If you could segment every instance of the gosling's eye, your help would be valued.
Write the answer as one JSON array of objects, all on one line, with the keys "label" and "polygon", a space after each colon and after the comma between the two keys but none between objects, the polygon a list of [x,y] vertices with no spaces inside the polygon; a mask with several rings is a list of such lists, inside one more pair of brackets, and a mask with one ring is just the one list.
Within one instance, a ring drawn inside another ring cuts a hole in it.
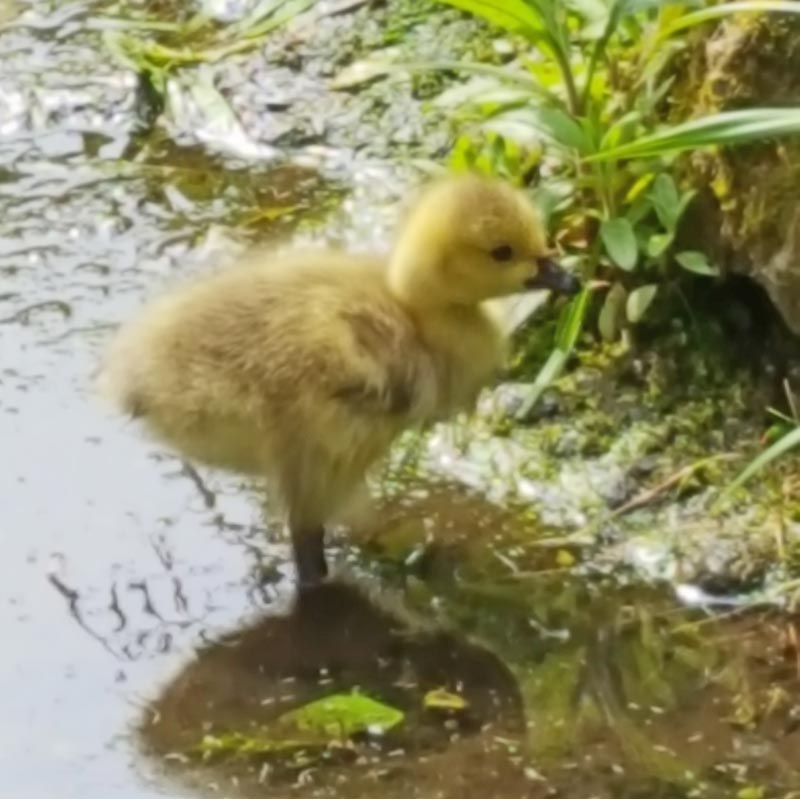
[{"label": "gosling's eye", "polygon": [[501,262],[505,262],[511,260],[514,254],[511,246],[507,245],[502,245],[495,248],[490,252],[494,260]]}]

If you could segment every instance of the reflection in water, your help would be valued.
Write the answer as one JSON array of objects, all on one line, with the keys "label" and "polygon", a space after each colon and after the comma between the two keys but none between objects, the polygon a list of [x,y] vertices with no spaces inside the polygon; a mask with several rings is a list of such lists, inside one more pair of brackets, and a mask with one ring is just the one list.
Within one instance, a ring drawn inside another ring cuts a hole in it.
[{"label": "reflection in water", "polygon": [[[355,741],[347,762],[277,760],[232,758],[191,771],[199,781],[238,783],[242,791],[260,795],[267,763],[273,784],[292,785],[302,778],[318,796],[386,796],[423,797],[498,796],[515,784],[514,796],[526,796],[529,785],[516,753],[524,724],[521,696],[513,675],[494,654],[453,634],[420,626],[368,599],[357,588],[333,582],[301,594],[289,615],[266,618],[203,649],[153,705],[142,730],[147,745],[161,756],[190,753],[208,735],[220,736],[234,732],[256,736],[285,712],[333,694],[359,691],[407,714],[400,732],[387,733],[383,739]],[[452,718],[424,708],[424,695],[439,688],[464,698],[467,709]]]},{"label": "reflection in water", "polygon": [[[492,648],[467,642],[463,636],[413,621],[345,584],[330,584],[301,597],[288,615],[266,618],[203,649],[152,705],[142,729],[147,748],[196,787],[212,784],[243,796],[262,796],[268,779],[271,793],[290,788],[310,797],[460,797],[595,796],[601,799],[675,797],[722,799],[767,785],[787,798],[800,786],[800,675],[793,641],[796,620],[763,613],[740,613],[717,617],[677,606],[669,592],[586,575],[583,579],[543,570],[537,579],[479,581],[478,576],[493,560],[462,564],[462,575],[409,586],[402,603],[454,620]],[[349,745],[347,758],[311,755],[298,761],[278,752],[245,755],[236,749],[204,759],[198,750],[206,736],[261,739],[285,712],[354,688],[407,714],[403,724],[380,740],[357,740]],[[440,687],[466,698],[468,714],[443,720],[424,711],[423,696]]]}]

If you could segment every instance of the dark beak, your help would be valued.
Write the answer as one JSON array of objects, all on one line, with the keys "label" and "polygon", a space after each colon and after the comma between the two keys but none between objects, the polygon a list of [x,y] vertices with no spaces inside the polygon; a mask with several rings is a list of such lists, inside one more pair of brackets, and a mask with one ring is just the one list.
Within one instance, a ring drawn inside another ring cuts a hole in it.
[{"label": "dark beak", "polygon": [[547,289],[557,293],[569,295],[577,294],[582,288],[580,280],[562,267],[553,259],[544,257],[537,260],[538,271],[535,276],[526,281],[525,286],[529,289]]}]

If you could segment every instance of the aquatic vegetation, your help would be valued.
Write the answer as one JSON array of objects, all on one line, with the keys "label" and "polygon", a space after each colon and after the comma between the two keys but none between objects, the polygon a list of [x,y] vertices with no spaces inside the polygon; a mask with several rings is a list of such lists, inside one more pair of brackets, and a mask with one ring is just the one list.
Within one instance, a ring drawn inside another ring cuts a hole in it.
[{"label": "aquatic vegetation", "polygon": [[[151,750],[163,757],[177,776],[242,785],[244,796],[262,796],[268,780],[272,793],[287,784],[306,785],[335,796],[372,797],[377,783],[383,796],[541,796],[527,787],[565,795],[634,796],[748,796],[754,785],[766,785],[777,797],[796,785],[797,770],[788,756],[796,752],[796,649],[789,644],[785,617],[741,607],[721,616],[678,606],[668,589],[627,584],[611,578],[540,570],[497,584],[486,558],[465,564],[475,582],[453,579],[452,572],[423,584],[460,632],[452,636],[417,629],[417,614],[430,615],[430,598],[405,593],[407,621],[392,619],[381,605],[361,597],[339,621],[374,622],[346,628],[355,635],[343,645],[340,632],[320,637],[332,618],[313,619],[311,630],[295,616],[261,618],[255,627],[201,651],[157,700],[142,731]],[[485,790],[474,786],[464,770],[473,757],[486,775]],[[320,599],[333,609],[332,597],[351,589],[331,583]],[[280,649],[285,658],[263,644],[299,640],[301,646]],[[462,637],[467,629],[492,648],[477,647]],[[323,681],[329,694],[318,699]]]},{"label": "aquatic vegetation", "polygon": [[474,63],[420,64],[413,67],[476,73],[471,82],[441,96],[436,103],[454,108],[471,128],[453,150],[451,165],[454,169],[475,168],[502,174],[519,183],[539,183],[536,192],[549,217],[557,221],[560,248],[580,262],[588,281],[583,293],[564,310],[553,351],[521,412],[528,414],[544,387],[559,374],[578,339],[596,294],[605,294],[598,315],[599,334],[606,340],[616,340],[627,327],[643,319],[657,296],[670,293],[680,275],[718,276],[719,271],[705,253],[678,247],[680,223],[695,194],[679,186],[674,170],[676,154],[701,148],[729,146],[800,133],[800,111],[795,108],[750,108],[713,114],[675,124],[667,124],[672,61],[688,44],[678,35],[712,20],[739,13],[759,11],[799,13],[800,7],[790,2],[731,2],[700,9],[643,0],[620,0],[579,2],[513,0],[500,4],[483,0],[438,0],[479,16],[532,48],[517,64],[500,67]]}]

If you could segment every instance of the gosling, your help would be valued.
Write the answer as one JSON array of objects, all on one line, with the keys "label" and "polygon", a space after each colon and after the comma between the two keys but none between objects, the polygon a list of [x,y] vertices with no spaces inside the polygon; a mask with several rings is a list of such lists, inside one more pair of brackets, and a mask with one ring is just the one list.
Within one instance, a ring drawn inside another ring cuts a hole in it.
[{"label": "gosling", "polygon": [[101,388],[120,410],[143,421],[150,434],[186,459],[264,478],[284,509],[300,587],[314,585],[327,576],[324,542],[325,529],[362,489],[366,475],[401,431],[433,422],[473,408],[479,392],[503,366],[506,347],[500,328],[483,306],[487,300],[538,288],[574,294],[580,282],[552,260],[540,216],[524,194],[502,181],[469,175],[443,179],[427,187],[408,215],[388,260],[323,250],[280,255],[252,252],[240,262],[156,301],[117,335],[101,371]]}]

